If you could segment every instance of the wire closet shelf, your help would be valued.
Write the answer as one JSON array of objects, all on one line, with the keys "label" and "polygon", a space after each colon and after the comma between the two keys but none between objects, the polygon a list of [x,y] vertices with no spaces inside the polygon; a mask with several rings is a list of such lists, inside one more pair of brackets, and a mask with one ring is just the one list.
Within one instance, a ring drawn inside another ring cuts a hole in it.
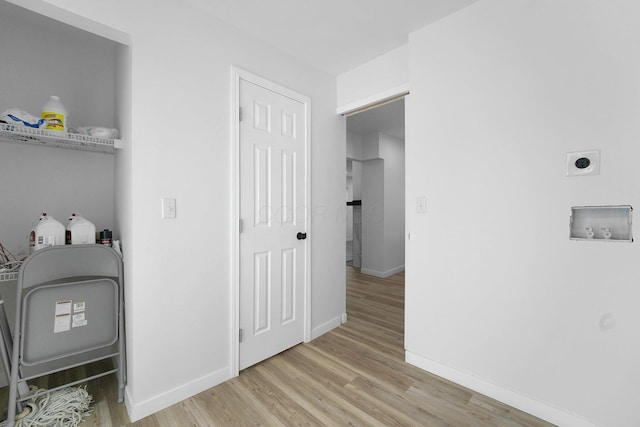
[{"label": "wire closet shelf", "polygon": [[123,147],[123,141],[119,139],[110,139],[72,133],[49,131],[10,124],[0,124],[0,139],[15,142],[43,146],[50,146],[105,153],[113,154],[115,149],[119,149]]}]

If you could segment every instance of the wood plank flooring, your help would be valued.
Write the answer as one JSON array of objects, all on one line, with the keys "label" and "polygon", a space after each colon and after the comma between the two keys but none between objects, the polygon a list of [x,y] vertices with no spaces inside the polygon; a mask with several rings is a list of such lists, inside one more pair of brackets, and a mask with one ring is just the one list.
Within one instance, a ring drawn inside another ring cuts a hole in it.
[{"label": "wood plank flooring", "polygon": [[403,362],[404,298],[404,273],[384,279],[363,275],[355,268],[347,267],[347,323],[307,344],[301,344],[241,372],[240,376],[135,423],[129,424],[124,406],[116,403],[116,389],[114,378],[92,381],[87,388],[95,397],[94,412],[83,425],[88,427],[101,426],[167,427],[180,426],[388,426],[531,426],[542,427],[550,424],[407,364]]}]

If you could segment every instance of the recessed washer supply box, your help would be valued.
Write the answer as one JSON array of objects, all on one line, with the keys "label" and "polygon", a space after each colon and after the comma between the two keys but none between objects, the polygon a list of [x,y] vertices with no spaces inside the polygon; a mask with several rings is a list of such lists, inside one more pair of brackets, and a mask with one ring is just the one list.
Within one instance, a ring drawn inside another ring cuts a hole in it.
[{"label": "recessed washer supply box", "polygon": [[618,205],[614,206],[580,206],[571,208],[570,229],[570,240],[606,241],[629,242],[633,242],[632,231],[632,218],[633,208],[629,205]]}]

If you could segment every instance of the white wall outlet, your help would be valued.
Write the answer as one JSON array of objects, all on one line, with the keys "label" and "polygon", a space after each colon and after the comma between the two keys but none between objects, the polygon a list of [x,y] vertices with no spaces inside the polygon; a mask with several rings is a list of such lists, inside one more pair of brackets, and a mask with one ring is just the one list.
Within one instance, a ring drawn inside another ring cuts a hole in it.
[{"label": "white wall outlet", "polygon": [[161,218],[164,219],[172,219],[176,218],[176,198],[161,198],[162,209]]},{"label": "white wall outlet", "polygon": [[426,196],[420,196],[416,198],[416,213],[419,214],[425,214],[427,209],[426,205],[427,201]]},{"label": "white wall outlet", "polygon": [[600,175],[600,149],[594,150],[567,153],[566,162],[566,177],[576,176]]}]

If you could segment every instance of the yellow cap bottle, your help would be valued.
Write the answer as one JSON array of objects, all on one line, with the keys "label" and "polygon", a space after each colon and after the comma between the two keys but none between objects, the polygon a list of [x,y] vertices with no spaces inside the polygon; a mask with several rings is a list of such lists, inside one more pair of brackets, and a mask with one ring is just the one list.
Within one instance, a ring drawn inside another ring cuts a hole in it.
[{"label": "yellow cap bottle", "polygon": [[45,129],[53,131],[66,132],[67,128],[66,124],[67,114],[66,110],[58,96],[51,96],[49,100],[45,104],[42,109],[41,118],[47,122]]}]

